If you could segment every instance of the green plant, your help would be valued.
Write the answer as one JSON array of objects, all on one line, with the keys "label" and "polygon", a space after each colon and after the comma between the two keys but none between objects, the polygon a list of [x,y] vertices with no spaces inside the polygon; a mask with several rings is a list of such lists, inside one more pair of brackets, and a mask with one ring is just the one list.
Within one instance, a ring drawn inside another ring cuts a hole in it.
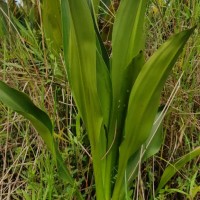
[{"label": "green plant", "polygon": [[194,157],[198,156],[199,154],[200,156],[200,147],[199,147],[195,149],[189,153],[180,158],[176,163],[172,164],[169,165],[165,170],[162,176],[156,192],[158,192],[172,177],[178,170],[184,166],[182,165],[184,165]]},{"label": "green plant", "polygon": [[[162,143],[162,128],[161,123],[164,113],[158,110],[160,94],[164,84],[173,66],[194,28],[182,32],[173,36],[165,43],[146,62],[143,54],[145,39],[143,32],[144,17],[146,9],[146,0],[125,0],[121,1],[116,17],[113,28],[112,39],[112,54],[110,59],[101,40],[100,35],[98,31],[96,14],[99,1],[61,0],[63,36],[63,44],[65,61],[69,83],[80,115],[85,124],[90,142],[93,162],[97,199],[104,200],[108,200],[125,199],[131,181],[136,177],[138,164],[154,154],[158,151]],[[53,136],[53,128],[50,119],[46,114],[35,106],[26,95],[9,87],[4,83],[0,81],[0,100],[8,106],[23,115],[30,120],[40,134],[55,158],[58,166],[58,170],[63,178],[75,189],[75,193],[81,200],[82,197],[74,181],[69,172],[65,167]]]}]

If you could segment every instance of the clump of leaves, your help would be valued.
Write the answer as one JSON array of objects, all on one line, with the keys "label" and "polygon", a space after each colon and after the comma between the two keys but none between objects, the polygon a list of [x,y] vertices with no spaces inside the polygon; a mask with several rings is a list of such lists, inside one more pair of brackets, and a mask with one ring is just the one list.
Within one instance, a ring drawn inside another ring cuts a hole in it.
[{"label": "clump of leaves", "polygon": [[[143,53],[145,41],[145,37],[143,29],[147,0],[122,0],[118,9],[113,27],[112,38],[112,52],[111,57],[108,56],[100,36],[97,25],[97,16],[99,1],[95,0],[82,1],[76,0],[61,0],[64,55],[68,78],[73,95],[75,101],[81,117],[86,127],[91,147],[96,188],[96,197],[100,200],[110,200],[125,199],[131,182],[135,178],[139,162],[143,161],[157,152],[162,144],[162,129],[161,122],[163,118],[163,114],[162,110],[158,110],[161,92],[167,78],[172,68],[188,39],[193,32],[194,28],[189,29],[173,36],[167,41],[146,61]],[[65,181],[68,181],[71,186],[75,188],[75,194],[79,199],[83,199],[76,186],[76,183],[64,165],[53,137],[53,131],[50,119],[45,113],[32,104],[29,98],[23,94],[9,87],[4,83],[0,81],[0,100],[13,109],[28,118],[39,132],[56,159],[58,166],[58,170]],[[158,189],[162,188],[168,179],[160,184]],[[174,174],[170,171],[170,176]]]}]

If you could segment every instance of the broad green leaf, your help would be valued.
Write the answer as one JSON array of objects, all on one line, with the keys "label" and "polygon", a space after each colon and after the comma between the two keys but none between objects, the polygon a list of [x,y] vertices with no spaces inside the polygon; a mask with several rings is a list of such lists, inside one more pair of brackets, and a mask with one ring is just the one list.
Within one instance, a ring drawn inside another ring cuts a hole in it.
[{"label": "broad green leaf", "polygon": [[[176,61],[189,37],[193,32],[194,28],[175,35],[161,46],[145,64],[142,69],[132,89],[129,101],[127,117],[126,118],[125,131],[124,140],[119,150],[123,152],[126,151],[129,156],[134,153],[147,138],[152,126],[158,108],[161,91],[168,76],[173,66]],[[125,146],[129,147],[128,152]]]},{"label": "broad green leaf", "polygon": [[[110,75],[107,67],[102,57],[97,50],[97,62],[96,66],[97,74],[97,88],[100,101],[101,110],[103,115],[103,124],[102,124],[100,136],[99,141],[99,146],[97,149],[97,150],[101,155],[101,166],[103,183],[105,178],[106,180],[106,159],[104,158],[102,159],[106,153],[107,143],[107,136],[109,121],[111,104],[112,102],[112,89]],[[104,193],[106,197],[106,193],[104,191]]]},{"label": "broad green leaf", "polygon": [[[58,172],[63,180],[70,183],[73,187],[77,188],[76,187],[75,183],[65,165],[59,152],[53,136],[53,129],[51,121],[47,114],[34,105],[30,99],[27,95],[12,88],[7,85],[1,81],[0,82],[0,101],[10,108],[22,115],[30,121],[38,132],[46,144],[49,150],[50,150],[57,162],[58,168]],[[80,195],[77,189],[76,190],[77,194],[80,198]]]},{"label": "broad green leaf", "polygon": [[[148,159],[150,157],[154,155],[159,151],[161,146],[163,143],[163,139],[162,122],[161,124],[163,117],[162,108],[160,107],[156,116],[151,132],[149,136],[145,142],[137,152],[133,155],[131,157],[128,162],[126,170],[126,177],[127,187],[129,187],[133,180],[137,176],[139,164],[140,162],[142,163]],[[124,191],[125,190],[121,189],[121,193],[120,195],[123,200]],[[126,189],[125,186],[124,189]],[[128,191],[129,188],[127,188]]]},{"label": "broad green leaf", "polygon": [[161,112],[161,110],[160,109],[156,116],[154,123],[152,127],[151,134],[150,132],[149,136],[145,142],[139,150],[129,159],[126,171],[127,173],[127,180],[130,182],[135,176],[137,172],[137,170],[136,170],[138,166],[141,154],[140,156],[141,150],[142,152],[141,162],[142,162],[154,155],[159,151],[161,146],[163,142],[163,136],[162,123],[163,115]]},{"label": "broad green leaf", "polygon": [[124,177],[124,173],[128,160],[140,147],[145,141],[148,137],[153,124],[159,103],[161,91],[168,76],[174,64],[181,52],[185,44],[189,37],[193,32],[194,28],[175,35],[161,46],[145,64],[142,69],[136,80],[131,92],[125,124],[124,136],[124,140],[120,147],[120,152],[118,174],[114,193],[114,197],[116,198],[123,183]]},{"label": "broad green leaf", "polygon": [[[117,11],[113,27],[112,38],[111,70],[110,68],[113,96],[113,100],[112,107],[108,137],[108,146],[110,149],[107,160],[107,176],[108,178],[106,184],[107,184],[106,188],[110,188],[110,180],[111,172],[113,167],[117,163],[118,155],[118,146],[123,132],[119,131],[123,129],[123,126],[121,126],[121,122],[118,122],[118,118],[121,113],[118,113],[120,104],[120,100],[122,88],[123,81],[123,75],[124,71],[131,62],[134,57],[138,55],[140,51],[144,49],[144,34],[143,28],[144,22],[144,18],[146,7],[146,0],[122,0]],[[115,138],[120,138],[116,140]]]},{"label": "broad green leaf", "polygon": [[103,145],[102,143],[105,136],[100,134],[102,129],[103,115],[99,98],[97,86],[97,73],[96,64],[97,60],[96,55],[96,37],[93,22],[92,16],[87,1],[69,0],[68,3],[70,14],[71,19],[70,24],[70,31],[69,36],[71,37],[66,39],[69,46],[67,48],[68,54],[66,58],[68,57],[69,67],[68,71],[70,79],[70,84],[74,98],[80,114],[83,120],[86,127],[91,146],[91,149],[93,157],[93,162],[95,178],[96,186],[97,198],[104,200],[103,187],[103,176],[104,167],[103,167],[105,163],[101,161],[102,156],[102,151],[104,152],[104,148],[102,149]]},{"label": "broad green leaf", "polygon": [[[148,137],[143,146],[144,148],[144,154],[143,159],[145,160],[156,154],[160,150],[161,146],[163,143],[164,136],[163,133],[163,126],[162,121],[164,117],[164,113],[162,112],[163,110],[163,106],[160,106],[158,110],[158,112],[155,119],[150,133]],[[130,180],[130,177],[129,178]]]},{"label": "broad green leaf", "polygon": [[99,31],[95,23],[94,24],[95,31],[97,36],[96,35],[97,39],[97,48],[99,53],[102,57],[105,63],[107,68],[109,71],[110,73],[110,61],[107,50],[106,49],[101,38]]},{"label": "broad green leaf", "polygon": [[110,110],[112,101],[112,89],[110,75],[107,67],[103,59],[97,50],[97,65],[96,63],[97,69],[97,88],[100,101],[102,113],[103,113],[104,125],[105,123],[106,128],[108,128],[110,114]]},{"label": "broad green leaf", "polygon": [[[125,68],[122,74],[122,84],[121,88],[120,97],[118,105],[118,119],[117,117],[118,128],[119,132],[123,132],[124,122],[126,117],[126,113],[128,105],[128,101],[130,96],[130,94],[132,87],[133,87],[138,75],[140,72],[145,62],[144,55],[142,51],[137,55],[137,56],[133,58],[129,65]],[[123,138],[119,138],[120,141]]]},{"label": "broad green leaf", "polygon": [[188,162],[195,158],[195,157],[200,156],[200,147],[195,148],[193,151],[192,151],[178,159],[179,160],[172,164],[169,164],[169,165],[164,171],[158,186],[156,190],[156,194],[160,193],[159,192],[167,183],[183,166]]},{"label": "broad green leaf", "polygon": [[[96,38],[91,15],[87,3],[84,1],[73,0],[69,0],[69,4],[71,15],[72,21],[71,19],[70,39],[69,62],[70,83],[75,100],[78,107],[81,115],[86,125],[91,143],[94,145],[98,142],[102,121],[102,117],[98,95],[97,90],[96,67]],[[77,9],[79,11],[77,14]]]},{"label": "broad green leaf", "polygon": [[[143,26],[144,18],[146,7],[146,0],[121,0],[115,19],[113,27],[112,38],[111,70],[110,70],[112,83],[113,99],[111,117],[108,136],[108,147],[113,146],[109,154],[107,167],[108,167],[107,171],[108,173],[107,177],[109,179],[112,168],[116,164],[118,155],[118,148],[119,142],[122,137],[122,133],[123,126],[121,126],[121,119],[119,122],[117,121],[120,114],[118,107],[120,107],[120,101],[123,81],[123,75],[124,71],[131,62],[136,55],[144,48],[144,35]],[[113,143],[114,138],[120,138]],[[108,184],[110,184],[108,179]],[[108,188],[110,186],[105,186]]]},{"label": "broad green leaf", "polygon": [[[144,49],[144,31],[143,26],[144,22],[144,18],[146,7],[146,0],[123,0],[120,4],[118,9],[113,27],[112,42],[112,60],[111,75],[113,87],[114,101],[116,104],[119,100],[120,92],[121,90],[122,78],[121,74],[123,74],[124,69],[128,66],[131,61],[140,51]],[[114,106],[118,107],[117,105]]]}]

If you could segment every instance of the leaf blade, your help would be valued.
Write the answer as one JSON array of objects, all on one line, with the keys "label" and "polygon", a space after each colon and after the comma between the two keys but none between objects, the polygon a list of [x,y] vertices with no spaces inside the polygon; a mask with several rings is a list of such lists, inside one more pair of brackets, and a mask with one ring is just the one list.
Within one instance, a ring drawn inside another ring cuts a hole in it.
[{"label": "leaf blade", "polygon": [[[82,117],[87,127],[89,136],[93,144],[97,142],[100,133],[100,129],[102,121],[102,117],[97,90],[96,69],[96,41],[95,32],[93,27],[93,23],[87,3],[84,1],[70,0],[69,5],[72,19],[71,24],[73,27],[71,28],[70,53],[69,59],[70,65],[71,88],[74,95],[75,100],[80,111]],[[97,135],[89,134],[95,130]],[[77,8],[79,11],[80,15],[77,15]],[[88,109],[91,112],[87,112]]]},{"label": "leaf blade", "polygon": [[[105,153],[104,146],[101,141],[106,138],[104,134],[102,137],[101,133],[103,120],[103,116],[101,108],[97,85],[97,70],[96,66],[97,62],[96,51],[96,38],[93,20],[87,1],[69,0],[68,2],[68,6],[70,13],[70,25],[69,38],[66,38],[67,43],[66,48],[67,54],[65,58],[69,59],[68,60],[68,71],[70,79],[70,85],[74,99],[78,108],[80,115],[86,127],[91,146],[91,149],[93,157],[93,162],[96,186],[97,198],[101,199],[105,199],[102,192],[103,188],[103,182],[104,174],[102,166],[106,163],[101,161],[102,154]],[[103,146],[103,149],[99,148]]]},{"label": "leaf blade", "polygon": [[176,60],[180,54],[182,50],[184,45],[194,30],[194,28],[187,30],[175,35],[160,47],[156,53],[146,62],[141,71],[131,92],[128,108],[128,112],[126,120],[125,129],[125,139],[122,146],[126,143],[125,140],[130,143],[135,144],[134,148],[130,152],[130,154],[134,152],[145,140],[148,136],[147,134],[150,130],[154,120],[159,103],[160,94],[166,80]]},{"label": "leaf blade", "polygon": [[178,159],[179,160],[174,163],[169,165],[164,171],[158,186],[156,190],[156,194],[158,194],[160,190],[161,189],[166,185],[169,180],[174,176],[176,172],[180,170],[186,163],[190,161],[196,157],[200,155],[200,147],[198,147],[196,148],[192,151]]},{"label": "leaf blade", "polygon": [[35,106],[27,95],[15,89],[10,87],[6,84],[4,82],[0,81],[0,101],[10,108],[22,115],[31,122],[42,138],[53,155],[57,163],[59,169],[59,174],[62,174],[61,178],[66,181],[70,183],[73,187],[75,183],[68,170],[65,166],[56,144],[53,137],[53,127],[50,119],[46,113]]},{"label": "leaf blade", "polygon": [[[128,65],[131,61],[140,51],[144,49],[144,33],[143,28],[144,20],[144,16],[146,8],[146,0],[123,0],[120,4],[117,12],[115,21],[113,26],[112,43],[112,60],[111,75],[113,88],[113,92],[114,102],[118,102],[119,98],[122,81],[121,79],[121,75],[123,71]],[[126,33],[126,35],[123,34]]]},{"label": "leaf blade", "polygon": [[180,54],[186,42],[190,36],[193,32],[195,27],[194,28],[187,30],[175,35],[161,46],[155,54],[146,62],[136,80],[131,92],[125,124],[124,135],[124,139],[120,147],[120,151],[118,173],[117,179],[113,195],[115,200],[119,194],[121,186],[122,187],[124,178],[124,174],[128,160],[140,147],[148,137],[149,134],[154,121],[159,102],[160,95],[164,84],[171,70],[173,65]]}]

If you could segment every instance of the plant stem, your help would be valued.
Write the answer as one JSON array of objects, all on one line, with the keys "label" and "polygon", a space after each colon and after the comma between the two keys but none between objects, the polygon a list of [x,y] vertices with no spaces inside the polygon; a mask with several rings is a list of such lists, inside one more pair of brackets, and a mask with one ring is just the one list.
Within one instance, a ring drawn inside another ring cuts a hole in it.
[{"label": "plant stem", "polygon": [[97,145],[97,147],[94,147],[92,144],[91,148],[93,157],[93,165],[95,178],[96,192],[96,199],[101,200],[105,200],[105,196],[104,192],[103,181],[102,164],[100,152],[98,146],[100,145]]},{"label": "plant stem", "polygon": [[118,200],[122,198],[124,198],[124,196],[122,195],[120,195],[124,188],[123,187],[124,180],[125,176],[125,171],[127,164],[128,159],[127,159],[126,155],[124,155],[122,156],[124,157],[120,156],[119,161],[119,166],[118,170],[119,170],[117,175],[117,179],[115,184],[113,193],[112,198],[112,200]]},{"label": "plant stem", "polygon": [[116,117],[116,113],[113,112],[113,114],[111,118],[111,121],[109,129],[108,138],[108,145],[107,149],[108,153],[106,160],[106,167],[105,180],[105,184],[104,189],[105,187],[105,192],[106,200],[110,200],[111,198],[112,185],[112,181],[113,175],[112,177],[112,172],[114,169],[116,165],[118,152],[118,139],[116,142],[117,136],[117,128]]}]

